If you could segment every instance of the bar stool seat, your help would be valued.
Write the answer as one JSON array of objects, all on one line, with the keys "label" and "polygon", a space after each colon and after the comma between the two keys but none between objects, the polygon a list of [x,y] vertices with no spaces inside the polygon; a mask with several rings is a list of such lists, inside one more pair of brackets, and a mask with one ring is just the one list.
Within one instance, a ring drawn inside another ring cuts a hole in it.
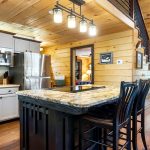
[{"label": "bar stool seat", "polygon": [[95,124],[95,125],[99,125],[99,124],[103,127],[105,127],[111,129],[113,128],[113,119],[109,119],[99,118],[89,115],[87,115],[85,116],[81,119],[86,120]]}]

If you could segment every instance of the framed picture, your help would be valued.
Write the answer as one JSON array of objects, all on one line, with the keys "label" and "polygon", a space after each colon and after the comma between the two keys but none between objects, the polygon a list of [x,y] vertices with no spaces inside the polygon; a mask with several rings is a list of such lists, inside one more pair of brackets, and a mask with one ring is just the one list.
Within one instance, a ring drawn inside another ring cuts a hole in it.
[{"label": "framed picture", "polygon": [[112,52],[109,52],[105,53],[101,53],[100,56],[100,64],[112,64],[113,62],[113,56]]},{"label": "framed picture", "polygon": [[136,66],[138,69],[142,69],[143,67],[143,53],[142,53],[138,51],[136,53]]}]

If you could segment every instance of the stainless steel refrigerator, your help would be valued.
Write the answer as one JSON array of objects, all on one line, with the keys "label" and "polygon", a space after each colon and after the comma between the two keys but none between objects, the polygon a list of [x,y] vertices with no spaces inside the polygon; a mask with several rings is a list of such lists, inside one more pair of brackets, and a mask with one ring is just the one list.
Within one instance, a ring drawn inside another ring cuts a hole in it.
[{"label": "stainless steel refrigerator", "polygon": [[41,89],[50,88],[50,71],[51,59],[49,55],[44,55],[37,53],[28,52],[24,52],[24,53],[15,54],[14,57],[14,67],[9,69],[11,70],[10,71],[11,83],[18,84],[20,85],[20,90],[24,90]]}]

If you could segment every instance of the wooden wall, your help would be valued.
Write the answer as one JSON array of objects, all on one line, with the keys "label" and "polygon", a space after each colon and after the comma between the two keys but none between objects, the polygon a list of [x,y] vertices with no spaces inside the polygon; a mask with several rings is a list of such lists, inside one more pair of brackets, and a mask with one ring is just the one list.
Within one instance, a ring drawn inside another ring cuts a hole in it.
[{"label": "wooden wall", "polygon": [[[133,34],[133,30],[129,30],[127,31],[121,32],[107,35],[95,38],[77,42],[64,44],[65,45],[58,45],[54,47],[45,48],[43,52],[51,55],[52,59],[52,67],[53,75],[58,75],[58,74],[67,76],[66,77],[66,82],[68,86],[70,83],[70,48],[80,46],[91,44],[94,44],[94,61],[95,73],[94,71],[95,77],[94,76],[95,82],[95,84],[108,84],[112,83],[119,84],[121,80],[128,81],[132,81],[133,77],[133,71],[132,73],[133,67],[133,57],[135,49]],[[113,64],[109,64],[105,65],[99,64],[99,53],[110,52],[108,51],[113,52]],[[121,59],[123,60],[123,64],[117,64],[117,59]]]}]

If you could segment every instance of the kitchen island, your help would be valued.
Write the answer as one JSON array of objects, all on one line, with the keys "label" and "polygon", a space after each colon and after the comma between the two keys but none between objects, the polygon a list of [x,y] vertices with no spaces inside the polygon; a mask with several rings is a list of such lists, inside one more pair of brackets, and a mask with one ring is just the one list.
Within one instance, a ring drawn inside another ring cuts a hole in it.
[{"label": "kitchen island", "polygon": [[34,90],[24,91],[18,92],[19,97],[20,109],[20,126],[21,146],[21,150],[78,150],[79,140],[79,120],[80,116],[87,113],[92,109],[109,103],[113,103],[118,98],[119,92],[119,88],[111,86],[93,86],[86,89],[73,90],[72,87],[62,88],[58,88],[51,90]]}]

